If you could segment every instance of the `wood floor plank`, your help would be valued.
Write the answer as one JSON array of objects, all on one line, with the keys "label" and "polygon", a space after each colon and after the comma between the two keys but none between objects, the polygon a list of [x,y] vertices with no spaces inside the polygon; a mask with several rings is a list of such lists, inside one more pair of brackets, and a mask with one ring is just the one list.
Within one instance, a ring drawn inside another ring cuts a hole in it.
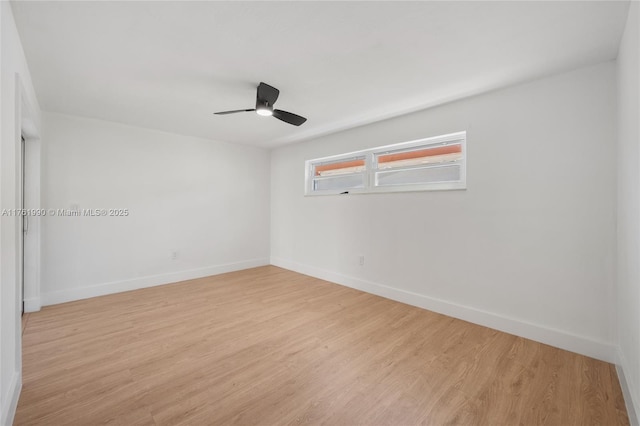
[{"label": "wood floor plank", "polygon": [[14,424],[19,425],[210,425],[214,424],[441,425],[628,425],[628,420],[615,368],[611,364],[271,266],[47,307],[26,317],[23,323],[23,387]]}]

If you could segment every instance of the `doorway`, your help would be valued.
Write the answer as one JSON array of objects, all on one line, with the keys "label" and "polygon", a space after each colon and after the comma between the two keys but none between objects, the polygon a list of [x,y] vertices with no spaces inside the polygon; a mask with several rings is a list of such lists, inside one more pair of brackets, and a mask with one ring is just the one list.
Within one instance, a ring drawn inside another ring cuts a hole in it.
[{"label": "doorway", "polygon": [[21,249],[20,276],[20,301],[21,315],[24,315],[25,311],[25,278],[25,245],[26,235],[28,231],[29,216],[26,213],[25,191],[26,169],[26,144],[24,136],[21,134],[21,168],[20,191],[20,204],[21,214],[20,216],[21,220],[20,229],[22,230],[20,243]]},{"label": "doorway", "polygon": [[40,186],[41,166],[41,140],[37,116],[30,104],[19,75],[16,75],[16,97],[20,99],[19,112],[20,119],[15,133],[21,137],[16,142],[16,172],[15,176],[16,208],[20,208],[32,214],[26,215],[20,215],[20,219],[16,225],[16,255],[22,259],[16,259],[15,270],[16,283],[15,294],[16,310],[26,314],[40,310],[41,305],[40,296],[40,256],[41,222],[41,190]]},{"label": "doorway", "polygon": [[24,213],[26,213],[25,192],[25,166],[26,162],[25,157],[26,152],[25,145],[24,136],[21,135],[20,149],[21,153],[20,157],[21,161],[20,170],[21,168],[20,187],[20,209],[23,213],[20,215],[21,221],[20,228],[22,229],[21,236],[20,247],[22,251],[20,266],[20,311],[23,316],[24,314],[24,254],[25,256],[24,247],[24,243],[27,232],[29,228],[29,216]]}]

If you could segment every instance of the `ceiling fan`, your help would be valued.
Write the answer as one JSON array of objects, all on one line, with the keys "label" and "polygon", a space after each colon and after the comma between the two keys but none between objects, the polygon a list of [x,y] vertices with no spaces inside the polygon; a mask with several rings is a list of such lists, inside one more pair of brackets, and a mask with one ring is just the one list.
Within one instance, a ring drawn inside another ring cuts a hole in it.
[{"label": "ceiling fan", "polygon": [[256,103],[256,107],[253,109],[246,109],[216,112],[215,115],[223,115],[244,112],[248,112],[255,111],[258,115],[265,116],[272,116],[280,120],[293,125],[299,126],[308,120],[301,116],[285,111],[272,108],[279,95],[279,90],[265,83],[261,82],[257,88]]}]

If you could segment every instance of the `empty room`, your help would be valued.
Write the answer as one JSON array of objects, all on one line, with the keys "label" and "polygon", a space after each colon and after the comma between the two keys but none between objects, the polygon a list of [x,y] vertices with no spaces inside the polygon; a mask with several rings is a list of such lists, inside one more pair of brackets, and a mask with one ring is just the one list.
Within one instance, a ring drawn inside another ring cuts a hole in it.
[{"label": "empty room", "polygon": [[13,1],[0,2],[0,426],[21,425],[399,425],[640,425],[640,1]]}]

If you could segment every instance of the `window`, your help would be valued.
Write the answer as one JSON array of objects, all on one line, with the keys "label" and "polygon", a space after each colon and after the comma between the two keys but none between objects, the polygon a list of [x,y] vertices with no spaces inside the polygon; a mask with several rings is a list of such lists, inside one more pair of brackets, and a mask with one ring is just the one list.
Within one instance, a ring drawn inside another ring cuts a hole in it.
[{"label": "window", "polygon": [[305,193],[309,195],[409,191],[466,189],[466,131],[453,134],[390,145],[357,152],[306,161],[306,184]]},{"label": "window", "polygon": [[365,167],[366,159],[365,155],[350,156],[342,157],[336,159],[326,159],[313,162],[311,166],[312,177],[312,192],[329,191],[342,191],[352,189],[365,188],[367,175],[366,177]]}]

